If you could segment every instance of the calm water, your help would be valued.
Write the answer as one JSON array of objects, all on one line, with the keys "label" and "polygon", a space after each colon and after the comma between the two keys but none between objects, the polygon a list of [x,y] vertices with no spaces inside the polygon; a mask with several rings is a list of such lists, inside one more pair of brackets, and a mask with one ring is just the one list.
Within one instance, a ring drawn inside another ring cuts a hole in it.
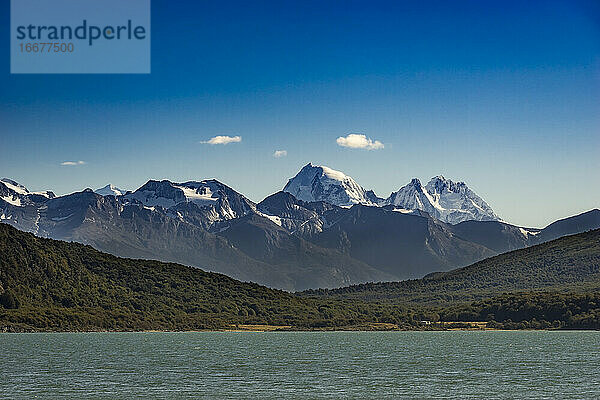
[{"label": "calm water", "polygon": [[303,332],[299,333],[90,333],[68,334],[0,334],[0,350],[2,366],[0,370],[0,398],[246,398],[264,399],[297,398],[420,398],[587,399],[600,398],[600,332]]}]

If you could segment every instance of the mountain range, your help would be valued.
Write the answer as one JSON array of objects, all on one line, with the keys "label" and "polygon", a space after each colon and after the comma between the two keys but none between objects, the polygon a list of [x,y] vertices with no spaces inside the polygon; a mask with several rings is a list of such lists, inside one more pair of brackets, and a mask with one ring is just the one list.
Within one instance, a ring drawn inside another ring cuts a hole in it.
[{"label": "mountain range", "polygon": [[322,201],[342,207],[350,207],[356,204],[371,206],[392,206],[395,211],[407,213],[417,210],[426,212],[433,217],[443,222],[454,224],[469,220],[485,221],[490,220],[500,220],[488,204],[467,187],[464,182],[456,183],[440,175],[432,178],[426,186],[422,186],[420,180],[415,178],[385,199],[379,197],[371,190],[366,190],[353,179],[343,173],[324,166],[316,166],[310,163],[302,168],[300,172],[287,183],[283,190],[291,194],[298,199],[308,202]]},{"label": "mountain range", "polygon": [[134,191],[124,191],[109,185],[95,192],[90,189],[58,197],[51,192],[31,192],[22,185],[10,179],[0,179],[0,221],[42,237],[79,242],[118,256],[175,262],[290,291],[314,288],[332,288],[367,282],[420,278],[431,273],[461,267],[500,253],[542,243],[562,236],[600,227],[600,210],[595,210],[556,222],[543,229],[520,227],[503,222],[488,204],[463,183],[436,176],[424,187],[417,178],[384,199],[365,189],[349,176],[327,167],[308,164],[278,192],[256,203],[219,181],[212,179],[179,183],[166,180],[151,180]]}]

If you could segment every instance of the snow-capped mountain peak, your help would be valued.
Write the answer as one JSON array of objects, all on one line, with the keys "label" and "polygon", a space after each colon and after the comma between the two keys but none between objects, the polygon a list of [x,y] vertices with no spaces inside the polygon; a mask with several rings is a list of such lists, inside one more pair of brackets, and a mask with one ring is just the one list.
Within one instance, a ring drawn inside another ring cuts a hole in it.
[{"label": "snow-capped mountain peak", "polygon": [[455,182],[440,175],[432,178],[424,188],[417,178],[412,179],[410,183],[391,195],[384,203],[407,209],[419,210],[427,212],[433,217],[447,223],[456,224],[468,220],[486,221],[491,220],[500,220],[488,204],[475,193],[463,182]]},{"label": "snow-capped mountain peak", "polygon": [[96,193],[103,196],[110,196],[108,195],[116,196],[120,196],[125,195],[126,191],[120,189],[111,184],[107,185],[94,191]]},{"label": "snow-capped mountain peak", "polygon": [[320,166],[309,163],[301,169],[299,173],[288,181],[283,190],[295,196],[297,199],[309,202],[324,201],[338,206],[347,207],[356,204],[362,204],[373,205],[366,190],[363,188],[352,178],[339,171],[330,168],[326,166]]},{"label": "snow-capped mountain peak", "polygon": [[132,193],[125,197],[137,200],[148,206],[160,206],[166,208],[171,207],[180,203],[190,202],[200,206],[208,206],[212,205],[222,198],[227,197],[228,191],[237,193],[223,184],[215,180],[190,181],[183,183],[179,183],[171,182],[167,180],[159,181],[150,180],[144,185]]},{"label": "snow-capped mountain peak", "polygon": [[463,182],[455,182],[442,176],[438,176],[431,179],[426,186],[426,190],[434,200],[436,207],[446,210],[448,222],[455,223],[461,222],[465,220],[477,220],[481,221],[494,220],[500,220],[489,205]]},{"label": "snow-capped mountain peak", "polygon": [[386,205],[392,205],[401,209],[410,210],[421,210],[429,212],[431,203],[432,201],[423,187],[419,179],[413,178],[409,183],[396,192],[392,193],[384,203]]},{"label": "snow-capped mountain peak", "polygon": [[154,207],[159,206],[168,210],[175,215],[192,218],[200,213],[202,216],[203,224],[209,226],[215,222],[241,217],[256,208],[255,204],[231,188],[214,179],[198,181],[190,181],[182,183],[177,183],[166,180],[160,181],[151,180],[134,192],[123,196],[125,200],[141,202],[145,207]]},{"label": "snow-capped mountain peak", "polygon": [[51,199],[55,197],[54,193],[50,191],[31,192],[24,186],[11,179],[3,178],[0,181],[0,198],[11,205],[19,207],[31,202],[45,201],[47,199]]}]

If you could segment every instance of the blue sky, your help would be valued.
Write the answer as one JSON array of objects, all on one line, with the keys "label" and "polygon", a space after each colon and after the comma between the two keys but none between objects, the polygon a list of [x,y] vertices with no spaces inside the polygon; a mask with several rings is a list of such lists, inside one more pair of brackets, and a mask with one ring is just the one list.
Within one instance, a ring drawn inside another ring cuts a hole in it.
[{"label": "blue sky", "polygon": [[[133,190],[149,179],[193,180],[215,177],[257,201],[277,190],[308,161],[344,171],[365,187],[385,197],[416,177],[424,181],[437,174],[466,182],[506,221],[527,226],[542,226],[556,219],[600,207],[600,4],[593,1],[494,2],[210,2],[152,0],[152,73],[148,75],[10,75],[9,70],[9,2],[0,3],[0,28],[5,38],[0,44],[0,175],[15,179],[31,189],[51,189],[61,194],[109,183]],[[335,138],[357,132],[384,144],[384,149],[370,150],[340,147]],[[199,143],[218,135],[241,136],[241,142],[218,146]],[[62,161],[85,161],[84,165],[62,166]],[[273,158],[275,150],[287,150],[287,157]]]}]

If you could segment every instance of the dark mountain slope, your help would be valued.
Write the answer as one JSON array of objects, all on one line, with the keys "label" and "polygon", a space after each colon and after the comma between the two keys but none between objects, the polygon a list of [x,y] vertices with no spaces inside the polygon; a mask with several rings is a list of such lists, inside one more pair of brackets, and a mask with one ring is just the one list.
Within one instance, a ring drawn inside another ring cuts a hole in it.
[{"label": "dark mountain slope", "polygon": [[557,221],[549,225],[544,229],[522,228],[499,221],[467,221],[454,225],[449,225],[448,228],[456,235],[468,241],[482,245],[498,253],[502,253],[553,240],[565,236],[600,228],[600,210],[595,209],[581,214]]},{"label": "dark mountain slope", "polygon": [[571,235],[600,227],[600,209],[594,209],[587,212],[571,217],[559,220],[545,227],[535,238],[536,242],[538,243],[555,239],[567,235]]},{"label": "dark mountain slope", "polygon": [[453,226],[449,225],[449,229],[456,235],[468,241],[479,244],[488,248],[497,253],[501,253],[526,247],[531,244],[531,236],[524,234],[520,228],[506,223],[495,221],[465,221]]},{"label": "dark mountain slope", "polygon": [[168,262],[174,262],[220,272],[241,280],[257,280],[269,286],[291,289],[295,288],[288,278],[271,266],[253,259],[234,247],[225,239],[179,219],[169,217],[161,208],[153,209],[145,207],[139,203],[123,203],[113,196],[101,196],[90,191],[84,191],[48,201],[44,218],[40,219],[39,234],[57,239],[89,244],[98,250],[125,257],[152,259]]},{"label": "dark mountain slope", "polygon": [[448,270],[458,265],[465,265],[495,254],[490,250],[483,246],[466,241],[452,234],[446,225],[427,217],[408,215],[380,208],[356,205],[326,231],[314,237],[313,241],[323,246],[336,249],[383,271],[403,279],[418,278],[434,271]]},{"label": "dark mountain slope", "polygon": [[343,286],[345,282],[367,282],[393,280],[394,276],[380,271],[337,250],[322,248],[297,236],[291,235],[284,229],[268,219],[254,214],[231,221],[229,226],[220,234],[237,248],[253,258],[276,267],[278,271],[284,271],[290,278],[294,287],[299,288],[322,288]]},{"label": "dark mountain slope", "polygon": [[302,237],[309,238],[323,231],[333,222],[337,220],[348,211],[345,209],[322,201],[316,202],[306,202],[297,199],[289,193],[285,192],[278,192],[269,196],[256,205],[258,211],[270,216],[275,216],[279,218],[282,227],[286,229],[288,232]]},{"label": "dark mountain slope", "polygon": [[600,289],[600,230],[595,230],[558,239],[538,245],[495,256],[466,267],[443,273],[434,273],[422,279],[399,282],[365,284],[334,290],[308,291],[305,295],[332,296],[342,298],[368,300],[384,299],[402,302],[418,302],[443,304],[450,301],[460,301],[483,298],[512,291],[553,288],[555,289],[596,290]]}]

